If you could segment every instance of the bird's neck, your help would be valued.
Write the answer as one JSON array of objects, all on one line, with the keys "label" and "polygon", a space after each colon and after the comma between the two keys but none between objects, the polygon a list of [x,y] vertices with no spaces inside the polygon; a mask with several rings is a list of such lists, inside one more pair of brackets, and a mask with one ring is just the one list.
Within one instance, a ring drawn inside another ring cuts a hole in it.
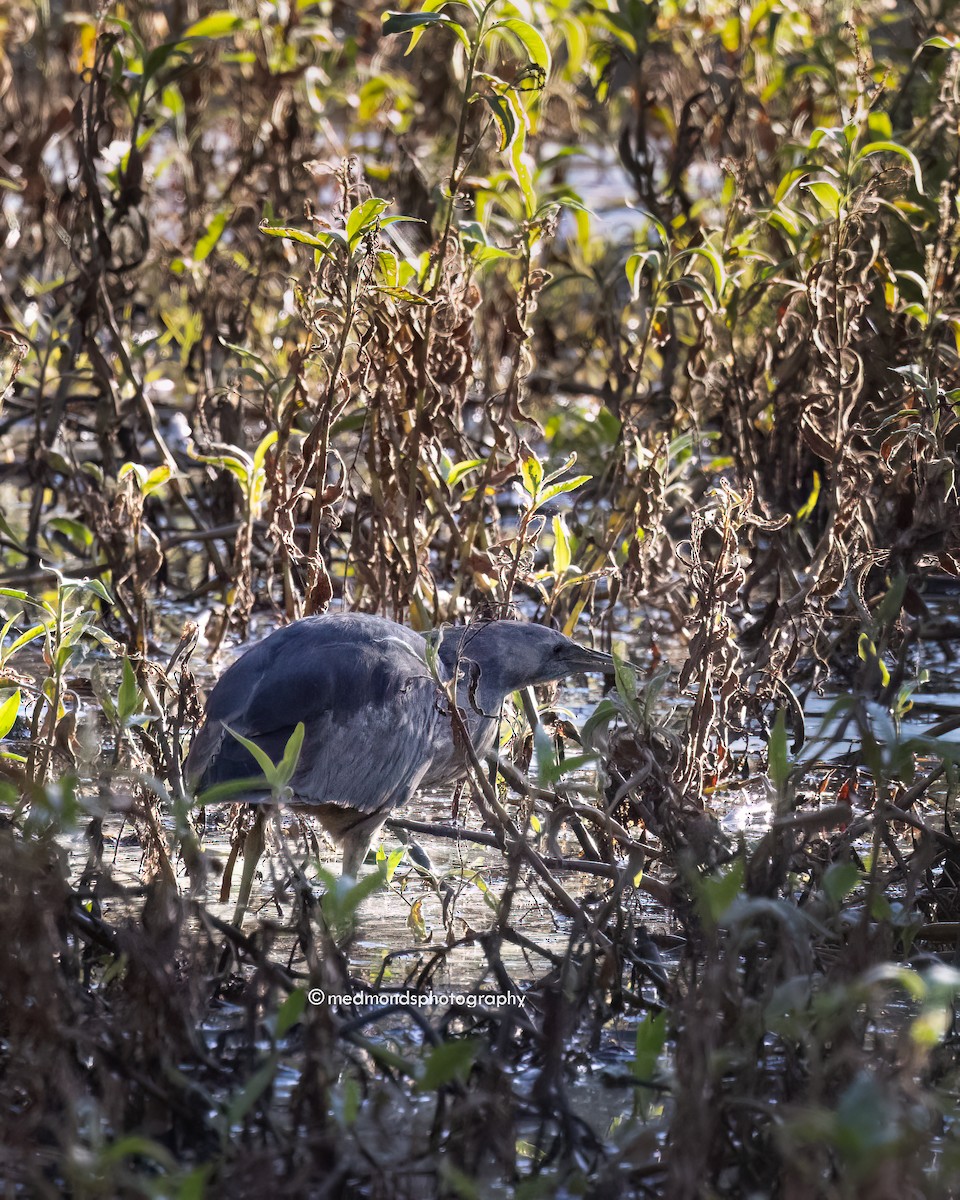
[{"label": "bird's neck", "polygon": [[478,753],[483,756],[491,747],[504,698],[497,689],[483,686],[483,679],[462,675],[457,686],[457,701],[458,707],[463,716],[471,740]]}]

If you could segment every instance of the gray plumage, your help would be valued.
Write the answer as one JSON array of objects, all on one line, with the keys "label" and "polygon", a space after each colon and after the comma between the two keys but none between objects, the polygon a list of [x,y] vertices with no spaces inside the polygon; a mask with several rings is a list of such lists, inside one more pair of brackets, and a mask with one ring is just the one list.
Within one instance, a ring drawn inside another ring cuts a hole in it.
[{"label": "gray plumage", "polygon": [[[462,776],[467,769],[463,753],[456,745],[448,695],[427,669],[425,639],[397,623],[371,615],[348,613],[302,619],[275,632],[248,651],[225,672],[209,696],[205,721],[184,764],[188,779],[199,790],[225,781],[262,776],[252,756],[223,726],[253,741],[277,762],[298,722],[304,722],[305,736],[298,765],[290,785],[295,803],[309,808],[333,836],[344,841],[343,874],[355,876],[376,831],[391,811],[408,801],[418,788],[440,786]],[[577,671],[602,670],[613,664],[609,656],[583,648],[554,630],[526,622],[496,621],[445,630],[439,648],[439,673],[444,681],[457,677],[457,703],[479,755],[491,749],[504,697],[523,687],[561,679]],[[266,800],[266,793],[253,785],[248,800]]]}]

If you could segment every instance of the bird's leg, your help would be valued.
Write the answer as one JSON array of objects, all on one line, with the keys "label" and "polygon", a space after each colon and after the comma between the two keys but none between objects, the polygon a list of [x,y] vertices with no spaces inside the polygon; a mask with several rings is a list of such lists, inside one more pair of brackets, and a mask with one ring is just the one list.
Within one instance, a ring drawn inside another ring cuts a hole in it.
[{"label": "bird's leg", "polygon": [[383,817],[378,817],[371,821],[365,821],[350,829],[343,838],[342,876],[357,880],[360,868],[366,857],[374,837],[383,825]]},{"label": "bird's leg", "polygon": [[245,836],[243,846],[243,866],[236,908],[233,917],[233,924],[239,928],[242,923],[250,897],[255,870],[264,850],[265,842],[265,825],[267,817],[267,805],[257,805],[253,823]]}]

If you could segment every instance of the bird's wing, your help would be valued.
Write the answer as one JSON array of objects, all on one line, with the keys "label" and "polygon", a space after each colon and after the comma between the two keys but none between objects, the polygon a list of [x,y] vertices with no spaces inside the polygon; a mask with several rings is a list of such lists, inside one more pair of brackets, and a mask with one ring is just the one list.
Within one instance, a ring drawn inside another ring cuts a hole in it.
[{"label": "bird's wing", "polygon": [[331,803],[366,813],[392,807],[407,800],[450,735],[444,700],[424,662],[422,640],[397,626],[398,635],[357,638],[355,627],[336,628],[337,620],[293,624],[252,649],[225,673],[209,698],[206,724],[196,738],[186,764],[187,776],[207,787],[220,782],[260,775],[253,757],[223,726],[256,742],[276,763],[299,721],[305,724],[305,737],[298,768],[290,785],[303,803]]},{"label": "bird's wing", "polygon": [[300,763],[291,784],[298,801],[305,804],[331,805],[360,814],[386,813],[409,800],[450,738],[450,718],[443,700],[432,680],[422,678],[410,681],[408,687],[391,702],[369,706],[346,717],[338,713],[325,713],[308,727]]}]

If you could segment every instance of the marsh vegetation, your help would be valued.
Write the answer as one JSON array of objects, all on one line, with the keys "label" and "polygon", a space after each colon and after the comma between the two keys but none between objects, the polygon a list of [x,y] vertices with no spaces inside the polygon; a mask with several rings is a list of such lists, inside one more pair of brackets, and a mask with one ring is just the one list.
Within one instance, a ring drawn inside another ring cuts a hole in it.
[{"label": "marsh vegetation", "polygon": [[[858,4],[644,0],[427,0],[396,13],[368,0],[279,0],[106,5],[10,0],[0,19],[0,440],[0,1107],[0,1191],[9,1196],[590,1196],[953,1197],[959,1189],[956,949],[960,943],[956,668],[960,582],[960,43],[955,0]],[[211,681],[244,641],[304,615],[342,608],[381,613],[422,632],[477,616],[521,613],[617,654],[605,689],[541,693],[539,722],[504,712],[499,768],[403,810],[356,887],[337,882],[333,852],[309,820],[278,818],[252,913],[237,927],[229,905],[252,816],[235,795],[193,796],[181,766]],[[328,996],[377,993],[378,1003],[310,1002]]]}]

